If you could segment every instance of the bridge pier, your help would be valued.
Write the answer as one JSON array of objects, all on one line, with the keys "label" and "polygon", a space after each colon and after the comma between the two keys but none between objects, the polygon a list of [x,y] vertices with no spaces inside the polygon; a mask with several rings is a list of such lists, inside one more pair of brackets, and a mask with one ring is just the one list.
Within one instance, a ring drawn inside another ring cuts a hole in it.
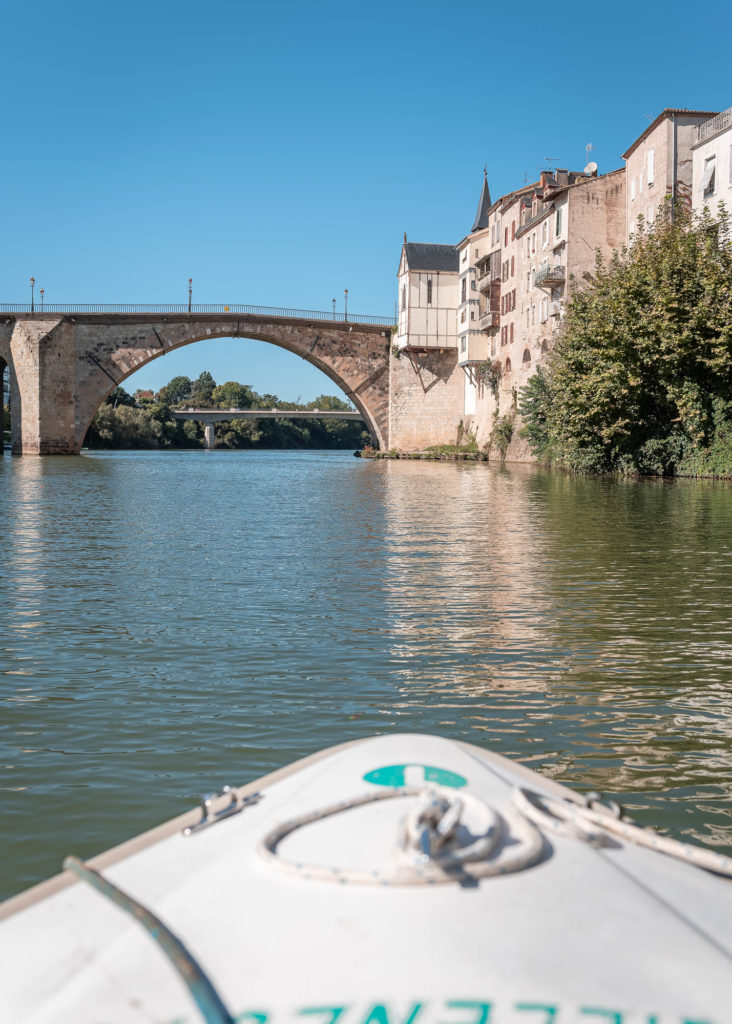
[{"label": "bridge pier", "polygon": [[204,424],[204,432],[206,449],[211,450],[215,449],[215,422],[208,422]]}]

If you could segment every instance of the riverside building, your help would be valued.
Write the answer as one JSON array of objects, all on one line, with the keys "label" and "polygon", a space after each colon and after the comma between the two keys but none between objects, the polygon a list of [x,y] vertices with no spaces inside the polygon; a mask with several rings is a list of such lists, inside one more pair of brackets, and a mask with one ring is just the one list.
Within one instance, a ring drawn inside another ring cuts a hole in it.
[{"label": "riverside building", "polygon": [[639,217],[647,225],[653,224],[661,206],[669,199],[682,203],[691,209],[693,184],[693,148],[697,142],[699,125],[716,116],[716,112],[695,111],[668,107],[660,113],[623,154],[626,174],[626,239],[629,245],[638,229]]},{"label": "riverside building", "polygon": [[[492,201],[486,171],[472,229],[456,246],[406,243],[406,235],[398,271],[399,313],[390,381],[390,436],[394,447],[412,450],[474,436],[480,447],[486,444],[499,417],[516,415],[519,393],[550,352],[571,286],[586,283],[593,275],[598,254],[607,262],[613,252],[632,242],[641,217],[646,224],[653,224],[663,203],[671,198],[697,210],[708,204],[714,213],[722,202],[732,202],[732,107],[723,113],[667,108],[654,119],[623,155],[625,166],[600,176],[594,162],[580,171],[561,169],[543,171],[539,179]],[[507,457],[517,461],[531,461],[531,453],[516,429]]]},{"label": "riverside building", "polygon": [[695,213],[700,213],[705,207],[715,219],[720,215],[720,206],[724,205],[728,216],[732,214],[732,107],[696,126],[696,139],[692,147],[693,170],[692,177],[692,208]]}]

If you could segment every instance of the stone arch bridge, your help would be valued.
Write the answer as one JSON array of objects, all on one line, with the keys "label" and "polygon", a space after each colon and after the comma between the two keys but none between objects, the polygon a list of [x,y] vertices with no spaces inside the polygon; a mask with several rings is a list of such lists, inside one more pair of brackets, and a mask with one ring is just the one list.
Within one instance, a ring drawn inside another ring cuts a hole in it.
[{"label": "stone arch bridge", "polygon": [[293,352],[323,371],[353,401],[378,447],[388,447],[389,419],[389,367],[392,319],[384,317],[354,317],[336,320],[332,314],[258,307],[175,307],[49,307],[31,312],[23,306],[0,306],[0,368],[9,367],[12,450],[15,454],[79,454],[89,425],[102,401],[134,371],[170,351],[207,338],[230,337],[265,341]]}]

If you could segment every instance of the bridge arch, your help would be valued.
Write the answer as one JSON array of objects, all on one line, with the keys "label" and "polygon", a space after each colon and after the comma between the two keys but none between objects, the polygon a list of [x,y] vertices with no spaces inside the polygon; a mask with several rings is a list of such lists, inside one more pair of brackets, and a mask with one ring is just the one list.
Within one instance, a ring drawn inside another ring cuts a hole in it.
[{"label": "bridge arch", "polygon": [[[38,397],[47,414],[43,419],[53,426],[47,435],[32,439],[26,430],[22,450],[40,453],[78,453],[94,415],[108,395],[138,369],[166,353],[208,338],[240,338],[267,342],[296,354],[318,368],[346,394],[361,414],[377,446],[386,447],[388,440],[389,364],[391,334],[387,326],[316,321],[296,317],[222,314],[142,314],[90,314],[70,315],[40,324],[32,324],[39,337]],[[27,335],[27,318],[18,318],[15,329]]]}]

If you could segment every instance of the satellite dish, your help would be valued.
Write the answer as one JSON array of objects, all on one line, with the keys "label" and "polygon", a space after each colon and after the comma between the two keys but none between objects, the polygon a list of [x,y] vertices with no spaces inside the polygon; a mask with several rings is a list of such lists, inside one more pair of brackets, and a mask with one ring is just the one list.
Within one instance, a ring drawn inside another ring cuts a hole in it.
[{"label": "satellite dish", "polygon": [[584,173],[590,176],[595,176],[598,170],[598,165],[594,161],[587,164],[584,169]]}]

